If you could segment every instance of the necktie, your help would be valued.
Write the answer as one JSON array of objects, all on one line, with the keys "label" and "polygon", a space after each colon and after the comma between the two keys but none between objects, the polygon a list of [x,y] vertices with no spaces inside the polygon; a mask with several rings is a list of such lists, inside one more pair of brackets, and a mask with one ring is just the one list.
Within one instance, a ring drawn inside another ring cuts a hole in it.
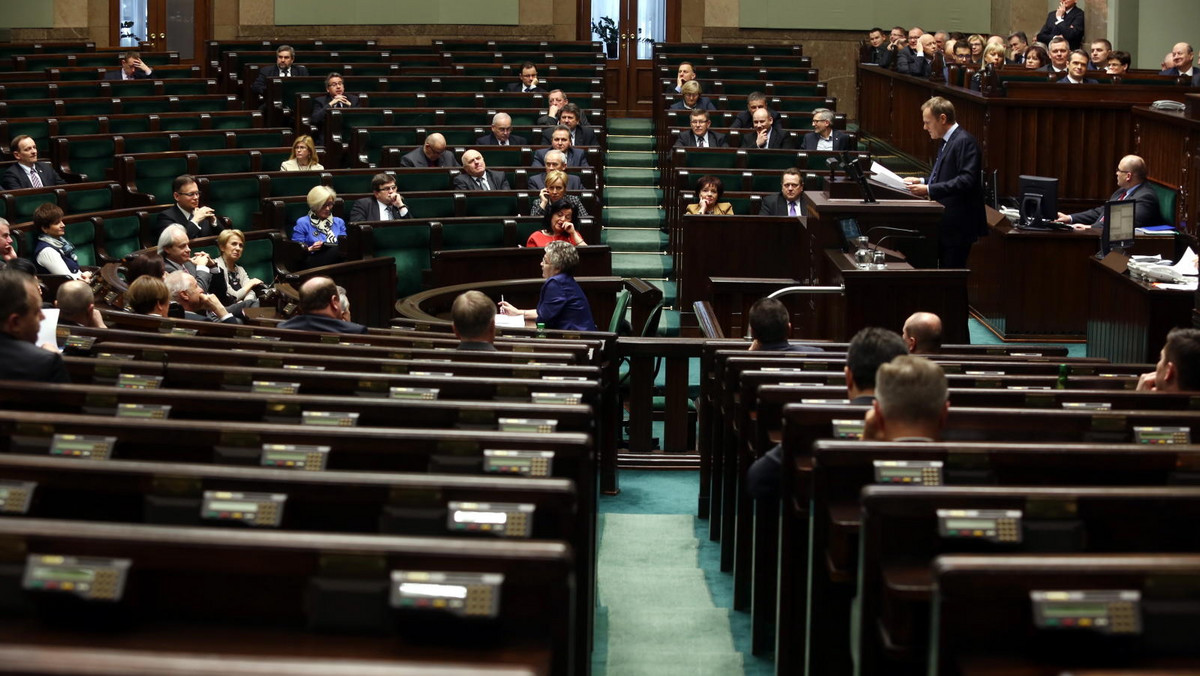
[{"label": "necktie", "polygon": [[788,213],[789,216],[794,217],[797,215],[796,208],[796,202],[789,202],[789,206]]},{"label": "necktie", "polygon": [[395,220],[399,219],[399,209],[393,205],[389,205],[386,209],[390,220]]},{"label": "necktie", "polygon": [[931,171],[929,183],[934,183],[938,172],[943,151],[946,145],[946,141],[942,141],[933,167]]},{"label": "necktie", "polygon": [[486,180],[486,178],[481,176],[481,177],[475,179],[478,185],[479,189],[485,191],[489,189]]},{"label": "necktie", "polygon": [[37,188],[44,187],[39,175],[36,170],[36,168],[31,168],[29,174],[30,182],[32,187]]},{"label": "necktie", "polygon": [[290,69],[285,69],[281,74],[282,77],[290,77]]},{"label": "necktie", "polygon": [[706,147],[706,137],[702,136],[698,138],[698,147],[702,148]]}]

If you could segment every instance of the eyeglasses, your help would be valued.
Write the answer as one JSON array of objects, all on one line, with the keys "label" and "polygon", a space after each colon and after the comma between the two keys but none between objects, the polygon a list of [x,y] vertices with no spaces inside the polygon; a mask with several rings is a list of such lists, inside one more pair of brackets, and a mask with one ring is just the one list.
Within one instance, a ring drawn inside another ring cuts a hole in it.
[{"label": "eyeglasses", "polygon": [[394,192],[398,189],[396,185],[387,185],[389,186],[384,186],[377,189],[377,192]]},{"label": "eyeglasses", "polygon": [[198,191],[191,191],[193,192],[180,193],[176,193],[178,194],[187,197],[198,197],[201,193]]}]

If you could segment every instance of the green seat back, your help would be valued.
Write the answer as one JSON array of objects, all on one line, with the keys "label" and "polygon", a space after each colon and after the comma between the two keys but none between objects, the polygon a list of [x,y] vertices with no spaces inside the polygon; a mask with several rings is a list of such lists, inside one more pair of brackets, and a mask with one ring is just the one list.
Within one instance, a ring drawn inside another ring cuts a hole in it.
[{"label": "green seat back", "polygon": [[383,148],[387,146],[399,146],[410,147],[417,144],[415,131],[384,129],[372,129],[365,134],[366,138],[362,141],[363,146],[360,150],[366,153],[369,162],[378,166],[381,161]]},{"label": "green seat back", "polygon": [[[434,125],[436,122],[436,114],[431,111],[402,111],[394,113],[393,120],[393,124],[399,126],[411,126]],[[361,124],[357,126],[367,126]]]},{"label": "green seat back", "polygon": [[96,75],[95,72],[86,70],[76,71],[65,70],[60,72],[59,79],[61,81],[92,81],[96,79]]},{"label": "green seat back", "polygon": [[[510,115],[513,125],[518,126],[534,126],[539,115],[538,113],[528,113],[514,112],[510,111]],[[474,123],[483,126],[490,126],[490,118],[480,123]]]},{"label": "green seat back", "polygon": [[57,89],[56,97],[65,99],[70,98],[85,98],[102,96],[100,82],[69,82],[58,84]]},{"label": "green seat back", "polygon": [[[743,182],[742,172],[736,171],[714,171],[692,170],[685,178],[686,187],[693,190],[696,188],[696,184],[699,179],[706,175],[711,175],[720,179],[726,191],[733,191],[740,190]],[[774,177],[775,185],[773,189],[777,190],[779,181],[778,177]]]},{"label": "green seat back", "polygon": [[67,203],[65,211],[70,214],[74,214],[109,210],[113,208],[112,197],[112,191],[107,187],[94,189],[67,191]]},{"label": "green seat back", "polygon": [[[756,173],[752,174],[752,178],[750,190],[758,192],[777,191],[780,189],[781,177],[777,174]],[[730,189],[727,183],[726,189]]]},{"label": "green seat back", "polygon": [[237,147],[244,148],[288,148],[288,137],[278,130],[252,130],[239,133],[235,135],[235,140]]},{"label": "green seat back", "polygon": [[753,82],[727,82],[723,82],[723,94],[729,96],[744,96],[756,91],[763,91],[765,83]]},{"label": "green seat back", "polygon": [[[150,121],[148,116],[132,116],[109,120],[108,131],[114,134],[119,134],[140,133],[150,131]],[[64,131],[60,122],[60,133],[100,133],[98,129],[95,131]]]},{"label": "green seat back", "polygon": [[405,198],[405,202],[413,216],[419,218],[451,218],[455,216],[455,203],[452,195],[445,196]]},{"label": "green seat back", "polygon": [[275,171],[280,169],[281,164],[290,157],[290,149],[265,149],[260,151],[261,159],[261,165],[263,171]]},{"label": "green seat back", "polygon": [[476,105],[474,95],[469,93],[447,92],[435,92],[429,94],[422,99],[420,99],[420,103],[414,102],[406,105],[414,106],[444,108],[472,107]]},{"label": "green seat back", "polygon": [[105,248],[109,256],[119,259],[142,248],[139,238],[140,221],[136,214],[111,218],[104,218]]},{"label": "green seat back", "polygon": [[410,192],[418,192],[448,190],[452,188],[452,179],[449,171],[444,170],[438,171],[431,171],[427,173],[402,174],[398,176],[398,187],[401,193]]},{"label": "green seat back", "polygon": [[422,79],[416,79],[414,80],[396,80],[389,82],[389,91],[394,92],[425,92],[429,86],[429,82]]},{"label": "green seat back", "polygon": [[158,158],[142,157],[135,164],[135,175],[134,180],[139,192],[153,194],[161,203],[170,200],[172,193],[172,183],[175,177],[188,173],[188,163],[186,157]]},{"label": "green seat back", "polygon": [[77,53],[75,61],[76,67],[94,67],[92,68],[107,67],[113,65],[113,55],[106,53]]},{"label": "green seat back", "polygon": [[[13,215],[5,217],[14,223],[30,220],[35,210],[44,203],[57,203],[57,199],[51,189],[47,189],[43,192],[18,195],[14,195],[13,204]],[[22,249],[22,253],[30,250]]]},{"label": "green seat back", "polygon": [[21,135],[27,135],[34,139],[38,146],[41,155],[49,156],[50,124],[44,119],[25,122],[14,121],[10,123],[9,128],[10,140]]},{"label": "green seat back", "polygon": [[613,313],[610,318],[609,326],[607,330],[612,333],[617,333],[625,316],[627,310],[630,303],[632,294],[628,289],[622,289],[617,295]]},{"label": "green seat back", "polygon": [[370,186],[371,176],[360,174],[333,174],[330,184],[334,191],[340,195],[345,194],[366,193],[371,191]]},{"label": "green seat back", "polygon": [[203,174],[242,173],[252,171],[251,157],[249,153],[239,151],[234,153],[211,155],[198,155],[197,174]]},{"label": "green seat back", "polygon": [[445,124],[453,126],[468,125],[474,125],[485,126],[490,124],[490,117],[485,110],[447,110],[445,116]]},{"label": "green seat back", "polygon": [[164,94],[174,96],[184,96],[201,95],[209,93],[207,81],[202,79],[182,79],[178,80],[168,80],[164,82]]},{"label": "green seat back", "polygon": [[824,99],[818,100],[791,102],[788,105],[788,111],[789,115],[785,123],[785,127],[791,129],[798,129],[811,130],[811,118],[802,114],[810,113],[819,108],[826,108],[828,106]]},{"label": "green seat back", "polygon": [[750,205],[751,201],[749,197],[724,197],[723,199],[728,202],[731,206],[734,214],[739,215],[749,215],[751,210]]},{"label": "green seat back", "polygon": [[1147,184],[1151,187],[1157,199],[1159,207],[1159,217],[1156,222],[1175,225],[1176,205],[1178,194],[1176,191],[1161,185],[1148,181]]},{"label": "green seat back", "polygon": [[155,114],[171,112],[171,102],[165,99],[128,101],[122,102],[121,109],[122,113],[127,114]]},{"label": "green seat back", "polygon": [[391,64],[368,63],[362,62],[360,63],[355,63],[353,70],[355,76],[361,76],[384,77],[395,74],[395,71],[391,68]]},{"label": "green seat back", "polygon": [[452,250],[490,248],[498,248],[504,246],[504,227],[501,221],[482,223],[466,223],[447,221],[442,225],[442,245],[444,250]]},{"label": "green seat back", "polygon": [[752,151],[747,154],[747,161],[746,168],[751,169],[785,169],[795,166],[803,167],[807,161],[803,153],[783,152],[756,152]]},{"label": "green seat back", "polygon": [[164,117],[160,118],[160,129],[164,131],[192,131],[201,129],[202,125],[201,117],[195,115],[181,115],[172,117]]},{"label": "green seat back", "polygon": [[737,167],[741,157],[735,152],[708,151],[704,149],[690,148],[684,155],[684,165],[690,168],[723,168],[727,169]]},{"label": "green seat back", "polygon": [[185,98],[180,100],[180,110],[191,112],[215,112],[228,109],[228,103],[223,99],[205,99]]},{"label": "green seat back", "polygon": [[239,264],[246,270],[249,277],[259,279],[270,285],[275,275],[273,259],[273,247],[270,239],[263,238],[247,241]]},{"label": "green seat back", "polygon": [[130,154],[151,153],[166,152],[171,150],[171,141],[168,135],[147,135],[149,136],[125,137],[123,149],[125,153]]},{"label": "green seat back", "polygon": [[207,182],[206,192],[208,203],[218,214],[229,218],[237,229],[250,230],[255,227],[256,215],[260,210],[259,183],[256,177],[211,180]]},{"label": "green seat back", "polygon": [[215,116],[211,118],[211,128],[216,129],[249,129],[254,127],[254,118],[248,111],[245,115]]},{"label": "green seat back", "polygon": [[[42,85],[38,87],[28,88],[6,88],[4,94],[5,100],[10,101],[53,98],[47,85]],[[64,95],[59,94],[60,97]]]},{"label": "green seat back", "polygon": [[100,261],[95,249],[95,228],[93,223],[89,220],[67,224],[65,230],[65,238],[75,246],[77,262],[82,266],[99,266]]},{"label": "green seat back", "polygon": [[[454,130],[445,130],[441,132],[446,140],[447,144],[451,146],[468,146],[473,145],[478,137],[473,130],[467,129],[456,129]],[[491,164],[490,159],[487,163]]]},{"label": "green seat back", "polygon": [[[314,187],[321,183],[321,177],[319,172],[292,172],[288,175],[271,177],[270,182],[269,195],[273,197],[304,196]],[[335,191],[340,192],[335,186]]]},{"label": "green seat back", "polygon": [[[49,118],[55,116],[55,106],[53,101],[47,101],[43,100],[39,103],[25,103],[15,106],[9,106],[10,115],[17,115],[28,118]],[[89,113],[79,113],[82,114],[91,114]],[[73,110],[69,111],[74,114]]]},{"label": "green seat back", "polygon": [[485,146],[480,149],[483,155],[487,166],[491,167],[510,166],[520,166],[524,164],[522,161],[523,156],[521,147],[509,146],[505,147],[501,146]]},{"label": "green seat back", "polygon": [[154,80],[130,80],[128,81],[118,81],[111,83],[113,96],[121,98],[139,96],[152,96],[156,94]]},{"label": "green seat back", "polygon": [[517,216],[517,205],[515,197],[507,195],[496,195],[486,191],[476,191],[466,193],[466,216]]},{"label": "green seat back", "polygon": [[375,255],[382,257],[391,257],[395,260],[397,275],[397,295],[402,298],[421,290],[422,272],[430,267],[430,227],[426,224],[407,225],[400,221],[400,224],[374,228],[372,232]]},{"label": "green seat back", "polygon": [[226,146],[225,133],[218,131],[212,131],[210,132],[206,130],[206,133],[198,134],[190,134],[179,136],[179,149],[191,151],[213,150],[224,149]]},{"label": "green seat back", "polygon": [[539,219],[526,219],[522,220],[518,220],[516,230],[517,243],[523,247],[530,236],[535,232],[541,230],[543,222]]},{"label": "green seat back", "polygon": [[304,200],[285,202],[283,221],[281,224],[272,223],[266,224],[266,227],[275,228],[280,226],[290,240],[297,220],[309,214],[309,210]]}]

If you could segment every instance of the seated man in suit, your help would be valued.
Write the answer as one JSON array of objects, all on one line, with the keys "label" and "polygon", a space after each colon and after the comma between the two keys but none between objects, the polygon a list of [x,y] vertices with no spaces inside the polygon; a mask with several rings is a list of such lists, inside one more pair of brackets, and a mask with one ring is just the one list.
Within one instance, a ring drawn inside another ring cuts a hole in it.
[{"label": "seated man in suit", "polygon": [[753,112],[753,131],[743,134],[742,148],[773,149],[785,149],[793,147],[792,141],[782,129],[773,127],[769,113],[764,107]]},{"label": "seated man in suit", "polygon": [[518,92],[535,93],[533,92],[545,93],[546,91],[539,83],[537,67],[531,62],[526,61],[522,64],[520,72],[520,82],[508,83],[506,86],[506,91],[513,92]]},{"label": "seated man in suit", "polygon": [[813,111],[813,131],[804,136],[802,149],[820,151],[844,151],[851,150],[850,137],[843,132],[833,129],[834,115],[833,111],[825,108],[819,108]]},{"label": "seated man in suit", "polygon": [[721,133],[710,131],[711,121],[707,110],[696,109],[691,111],[689,118],[690,129],[680,133],[675,145],[683,147],[728,147],[726,136]]},{"label": "seated man in suit", "polygon": [[1200,330],[1180,327],[1171,330],[1168,334],[1154,372],[1143,374],[1140,378],[1136,389],[1141,391],[1184,392],[1200,391]]},{"label": "seated man in suit", "polygon": [[1160,74],[1178,77],[1187,77],[1191,79],[1191,87],[1200,86],[1200,73],[1194,67],[1194,51],[1190,44],[1182,42],[1174,46],[1171,53],[1171,67],[1163,69]]},{"label": "seated man in suit", "polygon": [[1108,60],[1112,53],[1112,45],[1110,41],[1104,38],[1097,38],[1091,42],[1088,70],[1103,71],[1106,69]]},{"label": "seated man in suit", "polygon": [[893,51],[888,49],[887,38],[880,27],[875,27],[870,30],[868,34],[868,41],[870,48],[867,53],[865,63],[886,67],[890,65],[893,54]]},{"label": "seated man in suit", "polygon": [[910,354],[936,354],[940,352],[942,343],[943,327],[941,319],[936,314],[928,312],[916,312],[909,316],[903,325],[901,335],[907,346]]},{"label": "seated man in suit", "polygon": [[326,76],[325,83],[326,94],[313,97],[310,123],[315,132],[313,136],[318,146],[324,144],[324,124],[328,109],[353,107],[358,105],[359,99],[358,94],[349,94],[345,92],[344,80],[341,74],[336,72],[331,72]]},{"label": "seated man in suit", "polygon": [[[1117,189],[1107,201],[1135,200],[1135,227],[1148,227],[1165,224],[1166,220],[1160,212],[1159,202],[1152,188],[1145,184],[1148,169],[1144,159],[1136,155],[1128,155],[1121,158],[1116,169]],[[1059,211],[1056,222],[1072,224],[1075,230],[1085,230],[1091,227],[1100,227],[1103,223],[1104,209],[1102,205],[1095,208],[1069,215]]]},{"label": "seated man in suit", "polygon": [[1028,50],[1028,39],[1025,31],[1016,31],[1008,36],[1007,41],[1009,52],[1007,59],[1007,64],[1018,65],[1023,65],[1026,51]]},{"label": "seated man in suit", "polygon": [[36,141],[28,135],[19,135],[12,140],[10,146],[13,156],[17,161],[8,168],[0,179],[0,184],[4,189],[13,190],[56,186],[66,183],[47,162],[38,162],[39,155]]},{"label": "seated man in suit", "polygon": [[447,143],[443,135],[437,132],[428,134],[422,147],[418,147],[403,156],[400,163],[404,167],[455,167],[460,166],[452,151],[447,150]]},{"label": "seated man in suit", "polygon": [[865,416],[863,439],[879,441],[938,441],[948,416],[949,406],[947,381],[941,366],[923,357],[911,355],[900,355],[878,368],[874,403]]},{"label": "seated man in suit", "polygon": [[[593,146],[598,144],[595,133],[590,129],[582,126],[580,122],[582,115],[580,108],[572,103],[567,103],[559,114],[559,127],[566,127],[569,132],[572,146]],[[543,136],[543,142],[549,146],[555,128],[544,129]]]},{"label": "seated man in suit", "polygon": [[666,93],[682,93],[682,87],[686,82],[695,81],[697,76],[694,67],[690,62],[685,61],[680,63],[678,68],[676,81],[674,85],[669,85],[666,89]]},{"label": "seated man in suit", "polygon": [[477,150],[473,149],[465,152],[463,156],[463,162],[464,172],[454,178],[453,185],[455,190],[472,191],[510,190],[507,178],[503,172],[488,170],[482,154]]},{"label": "seated man in suit", "polygon": [[59,286],[56,294],[55,305],[59,310],[58,325],[65,326],[107,328],[99,312],[95,307],[93,291],[87,283],[80,280],[70,280]]},{"label": "seated man in suit", "polygon": [[216,235],[221,228],[213,208],[206,206],[200,206],[200,193],[194,176],[185,174],[174,179],[172,186],[175,205],[158,214],[155,227],[160,235],[171,224],[178,224],[183,226],[189,239]]},{"label": "seated man in suit", "polygon": [[572,147],[570,134],[570,130],[565,124],[555,127],[550,138],[551,149],[543,149],[535,152],[532,162],[532,166],[541,167],[545,165],[546,154],[551,150],[558,150],[564,155],[567,165],[573,167],[590,166],[585,152],[577,148]]},{"label": "seated man in suit", "polygon": [[753,351],[766,351],[820,353],[822,349],[801,344],[788,342],[793,330],[788,310],[780,300],[772,298],[761,298],[752,305],[749,312],[749,323],[753,340],[748,350]]},{"label": "seated man in suit", "polygon": [[256,79],[251,88],[256,93],[260,95],[265,93],[268,81],[277,77],[303,77],[309,74],[305,66],[294,63],[295,55],[295,49],[288,45],[282,45],[276,49],[276,64],[262,67],[259,71]]},{"label": "seated man in suit", "polygon": [[1069,56],[1067,76],[1059,80],[1057,84],[1098,84],[1097,80],[1086,77],[1089,63],[1089,57],[1083,50],[1076,50]]},{"label": "seated man in suit", "polygon": [[1047,50],[1050,61],[1050,71],[1057,73],[1065,73],[1067,69],[1070,52],[1069,44],[1067,40],[1061,36],[1056,36],[1049,44]]},{"label": "seated man in suit", "polygon": [[46,345],[45,349],[38,347],[36,343],[43,317],[41,294],[35,277],[17,269],[7,268],[0,271],[0,379],[45,382],[71,382],[62,358],[55,345]]},{"label": "seated man in suit", "polygon": [[469,290],[458,296],[452,304],[451,313],[453,330],[460,343],[457,350],[480,351],[495,351],[494,345],[496,305],[488,296],[476,290]]},{"label": "seated man in suit", "polygon": [[[564,153],[555,149],[549,149],[543,157],[545,172],[529,175],[527,184],[530,191],[540,191],[545,188],[546,175],[552,171],[561,171],[566,172],[567,165]],[[576,174],[567,174],[567,180],[566,191],[575,192],[583,190],[582,180]]]},{"label": "seated man in suit", "polygon": [[216,295],[204,292],[194,276],[183,270],[177,270],[167,274],[165,281],[172,301],[183,309],[183,319],[238,324],[243,323],[227,310]]},{"label": "seated man in suit", "polygon": [[762,201],[758,215],[763,216],[789,216],[794,217],[807,215],[802,200],[802,172],[797,167],[792,167],[784,171],[781,181],[781,192],[765,196]]},{"label": "seated man in suit", "polygon": [[[567,104],[571,103],[565,93],[560,89],[554,89],[549,92],[547,98],[548,108],[546,114],[539,116],[535,123],[539,126],[555,126],[560,123],[560,114]],[[588,120],[581,108],[579,115],[579,125],[586,128],[591,126]]]},{"label": "seated man in suit", "polygon": [[115,81],[146,79],[151,78],[153,73],[152,68],[140,60],[140,53],[136,51],[122,52],[119,57],[120,69],[113,71],[106,71],[104,80]]},{"label": "seated man in suit", "polygon": [[493,117],[491,125],[491,133],[478,138],[475,145],[516,146],[526,145],[527,141],[524,136],[512,135],[512,123],[511,116],[503,112],[498,112]]},{"label": "seated man in suit", "polygon": [[933,58],[937,51],[936,40],[932,34],[922,34],[918,39],[917,50],[913,53],[901,52],[897,71],[918,77],[929,77],[932,71]]},{"label": "seated man in suit", "polygon": [[771,116],[776,127],[782,129],[782,125],[779,113],[767,107],[767,96],[761,92],[756,91],[750,93],[747,97],[747,110],[739,112],[730,126],[733,129],[749,129],[753,127],[752,118],[753,114],[756,110],[763,109],[767,111]]},{"label": "seated man in suit", "polygon": [[352,206],[349,219],[350,223],[366,221],[395,220],[410,218],[411,213],[397,190],[397,185],[394,176],[386,173],[380,173],[373,176],[371,182],[372,196],[356,200]]},{"label": "seated man in suit", "polygon": [[344,320],[342,304],[337,285],[329,277],[313,277],[302,284],[299,291],[299,314],[280,324],[278,328],[334,333],[363,334],[368,332],[366,326]]},{"label": "seated man in suit", "polygon": [[224,275],[219,273],[218,263],[205,252],[192,254],[186,231],[179,224],[171,224],[160,234],[157,244],[158,254],[162,257],[164,272],[183,271],[188,273],[196,279],[203,291],[214,293],[219,298],[226,294]]}]

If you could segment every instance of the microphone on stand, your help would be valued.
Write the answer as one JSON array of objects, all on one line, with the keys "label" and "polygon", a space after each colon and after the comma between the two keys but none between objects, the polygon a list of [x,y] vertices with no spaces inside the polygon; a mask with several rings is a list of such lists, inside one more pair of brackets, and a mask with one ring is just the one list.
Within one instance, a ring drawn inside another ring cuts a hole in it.
[{"label": "microphone on stand", "polygon": [[[920,240],[927,239],[926,235],[922,234],[918,231],[913,229],[905,229],[886,226],[877,226],[868,230],[868,234],[876,230],[885,230],[892,231],[893,234],[887,234],[874,243],[873,248],[877,256],[885,254],[881,250],[881,246],[883,242],[889,239],[915,239]],[[898,252],[902,260],[906,260],[902,253]],[[877,261],[881,263],[885,261]]]}]

